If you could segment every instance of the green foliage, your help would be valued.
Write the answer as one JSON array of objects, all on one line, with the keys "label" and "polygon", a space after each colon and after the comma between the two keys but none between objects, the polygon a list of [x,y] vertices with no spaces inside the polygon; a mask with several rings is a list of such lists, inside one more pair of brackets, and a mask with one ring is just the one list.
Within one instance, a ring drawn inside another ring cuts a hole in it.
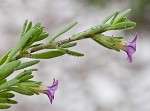
[{"label": "green foliage", "polygon": [[0,80],[2,80],[6,78],[11,74],[14,72],[15,68],[17,68],[20,64],[21,62],[17,60],[18,61],[15,61],[1,65],[0,68]]},{"label": "green foliage", "polygon": [[8,51],[5,55],[0,58],[0,65],[2,65],[6,60],[8,56],[9,52]]},{"label": "green foliage", "polygon": [[35,28],[33,28],[31,29],[21,37],[19,41],[18,41],[16,45],[10,52],[6,61],[7,62],[9,62],[12,57],[20,50],[23,48],[23,47],[27,42],[31,36],[35,31]]},{"label": "green foliage", "polygon": [[23,69],[30,66],[34,65],[40,62],[39,60],[32,60],[34,61],[25,62],[20,64],[15,70],[18,70]]},{"label": "green foliage", "polygon": [[29,96],[34,95],[34,92],[27,88],[21,87],[10,87],[6,89],[8,89],[8,90],[16,92],[20,94],[27,95]]},{"label": "green foliage", "polygon": [[7,81],[1,84],[0,86],[0,90],[2,90],[6,89],[11,86],[15,85],[21,81],[17,79],[13,79],[8,81]]},{"label": "green foliage", "polygon": [[0,109],[7,109],[11,107],[9,104],[5,103],[0,103]]},{"label": "green foliage", "polygon": [[58,37],[66,32],[76,25],[78,22],[75,22],[67,26],[60,31],[54,36],[53,35],[52,40],[51,38],[49,42],[48,40],[48,44],[52,42]]},{"label": "green foliage", "polygon": [[13,93],[7,92],[1,92],[0,94],[0,98],[13,98],[15,95]]},{"label": "green foliage", "polygon": [[[33,71],[37,71],[39,69],[33,68],[26,70],[28,69],[25,69],[29,67],[39,63],[41,61],[39,60],[32,60],[24,62],[21,63],[21,58],[40,59],[50,59],[62,56],[66,54],[73,56],[79,57],[84,56],[84,54],[74,51],[73,51],[68,48],[72,48],[78,44],[74,41],[90,38],[101,45],[105,47],[113,50],[120,51],[114,44],[115,42],[119,42],[124,38],[122,37],[111,37],[101,34],[104,32],[111,30],[120,30],[125,29],[132,28],[137,24],[127,19],[127,16],[131,10],[129,9],[123,12],[121,12],[117,11],[111,14],[100,24],[92,27],[82,32],[73,35],[72,37],[58,41],[56,41],[56,39],[69,30],[74,27],[77,23],[78,22],[75,22],[69,25],[61,30],[56,34],[50,38],[48,38],[49,34],[48,33],[44,31],[44,27],[41,23],[37,23],[34,25],[30,20],[29,24],[27,20],[26,20],[21,31],[19,40],[14,47],[3,56],[0,59],[0,109],[6,109],[10,108],[11,104],[17,104],[16,100],[9,99],[15,97],[14,92],[16,92],[23,95],[27,95],[30,96],[35,94],[39,94],[39,92],[33,89],[40,87],[42,84],[42,82],[34,81],[32,80],[34,76],[32,75]],[[9,80],[9,76],[13,74],[14,72],[20,70],[24,70],[19,73]],[[41,41],[45,39],[49,39],[46,43],[41,42]],[[38,52],[40,50],[44,50],[42,49],[46,49],[46,51]]]},{"label": "green foliage", "polygon": [[29,55],[26,56],[30,58],[41,59],[49,59],[53,58],[64,55],[65,54],[59,51],[49,51],[47,52],[38,53]]}]

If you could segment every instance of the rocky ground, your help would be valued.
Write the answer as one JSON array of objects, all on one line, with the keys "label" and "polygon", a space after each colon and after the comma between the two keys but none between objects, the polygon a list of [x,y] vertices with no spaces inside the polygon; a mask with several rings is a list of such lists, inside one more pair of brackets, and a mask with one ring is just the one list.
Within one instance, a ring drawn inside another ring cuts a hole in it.
[{"label": "rocky ground", "polygon": [[[134,56],[133,64],[130,64],[125,61],[126,55],[124,52],[119,53],[114,51],[109,50],[101,46],[90,40],[83,40],[78,42],[78,46],[74,50],[84,53],[86,56],[79,58],[66,55],[59,58],[48,60],[44,60],[36,67],[39,67],[39,71],[35,75],[35,79],[41,81],[47,85],[51,84],[53,78],[57,78],[59,81],[59,88],[55,95],[55,99],[53,105],[50,105],[48,98],[44,95],[36,96],[29,97],[16,94],[16,98],[19,102],[18,105],[13,105],[11,109],[5,110],[6,111],[61,111],[108,111],[150,111],[150,62],[150,43],[149,32],[147,32],[143,29],[139,31],[139,37],[137,45],[137,51]],[[116,2],[104,8],[93,7],[78,0],[32,0],[1,0],[0,7],[0,55],[4,54],[8,50],[13,47],[18,39],[20,31],[25,20],[26,19],[32,20],[34,22],[41,21],[45,26],[47,31],[52,35],[65,25],[70,23],[74,21],[79,21],[79,24],[72,30],[62,37],[68,37],[76,33],[84,30],[92,26],[100,23],[105,16],[114,11],[125,9],[126,7],[124,2]],[[107,32],[108,35],[120,35],[127,36],[126,39],[130,41],[134,37],[135,33],[133,30],[129,30],[132,31],[127,34],[122,31],[111,32]]]}]

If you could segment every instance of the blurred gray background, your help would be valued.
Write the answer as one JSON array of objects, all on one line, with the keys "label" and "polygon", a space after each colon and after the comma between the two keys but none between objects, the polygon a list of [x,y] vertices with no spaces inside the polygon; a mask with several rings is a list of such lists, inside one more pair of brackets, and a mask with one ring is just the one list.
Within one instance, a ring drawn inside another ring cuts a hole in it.
[{"label": "blurred gray background", "polygon": [[49,60],[43,60],[35,67],[39,67],[39,71],[35,73],[34,79],[41,81],[46,85],[50,85],[52,83],[52,79],[55,78],[59,80],[59,88],[56,92],[55,99],[52,106],[46,95],[41,94],[30,97],[17,94],[15,98],[19,103],[16,105],[12,105],[12,108],[4,111],[150,111],[150,47],[150,9],[150,0],[79,0],[0,0],[0,56],[13,47],[18,39],[23,24],[26,19],[32,20],[35,23],[40,21],[45,25],[46,31],[53,35],[64,26],[74,21],[79,21],[78,25],[60,38],[62,39],[84,30],[94,25],[98,24],[108,15],[114,11],[119,10],[124,10],[128,8],[132,8],[132,13],[130,19],[137,22],[137,26],[134,30],[122,31],[115,31],[107,32],[106,35],[125,36],[126,40],[130,41],[134,38],[136,30],[139,34],[139,37],[137,43],[137,51],[133,57],[133,63],[131,64],[125,61],[126,53],[124,52],[119,53],[105,48],[90,40],[86,40],[78,41],[78,46],[72,49],[84,53],[85,57],[74,57],[67,55],[57,58]]}]

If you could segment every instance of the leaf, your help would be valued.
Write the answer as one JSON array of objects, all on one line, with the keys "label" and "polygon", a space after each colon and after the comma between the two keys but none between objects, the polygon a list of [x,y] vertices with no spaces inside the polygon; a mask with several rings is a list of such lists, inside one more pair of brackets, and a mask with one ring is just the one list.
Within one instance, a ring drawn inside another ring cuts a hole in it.
[{"label": "leaf", "polygon": [[38,71],[38,69],[34,68],[26,70],[27,71]]},{"label": "leaf", "polygon": [[77,43],[66,43],[61,45],[60,46],[60,47],[65,48],[69,48],[77,45]]},{"label": "leaf", "polygon": [[0,103],[0,109],[7,109],[11,107],[9,104],[4,103]]},{"label": "leaf", "polygon": [[6,60],[10,51],[8,52],[3,56],[0,58],[0,65],[2,65]]},{"label": "leaf", "polygon": [[50,35],[45,32],[42,33],[38,36],[38,37],[34,39],[34,42],[40,41],[48,37]]},{"label": "leaf", "polygon": [[4,79],[0,81],[0,85],[1,84],[7,81],[8,80]]},{"label": "leaf", "polygon": [[112,18],[110,22],[110,24],[113,24],[114,21],[117,17],[120,12],[117,11],[116,13]]},{"label": "leaf", "polygon": [[28,21],[27,19],[24,24],[21,32],[20,37],[22,37],[25,31]]},{"label": "leaf", "polygon": [[18,79],[26,75],[31,75],[32,73],[32,71],[30,70],[26,70],[18,74],[15,78],[16,79]]},{"label": "leaf", "polygon": [[27,80],[26,82],[30,82],[40,85],[43,83],[41,82],[31,80]]},{"label": "leaf", "polygon": [[112,50],[120,51],[120,49],[116,48],[113,42],[113,38],[112,38],[108,36],[101,35],[97,35],[92,38],[92,39],[98,43],[99,44],[109,49],[114,49]]},{"label": "leaf", "polygon": [[[92,39],[101,45],[107,48],[112,49],[113,45],[114,44],[108,41],[112,41],[110,40],[106,40],[107,37],[104,37],[102,36],[97,35],[92,38]],[[107,38],[110,39],[112,38]]]},{"label": "leaf", "polygon": [[20,64],[22,62],[18,61],[14,61],[12,62],[11,62],[4,64],[0,66],[0,81],[6,78],[11,74],[14,72],[15,68],[17,68]]},{"label": "leaf", "polygon": [[33,78],[35,76],[31,75],[25,75],[17,79],[21,82],[23,82],[28,80],[29,79]]},{"label": "leaf", "polygon": [[29,31],[31,29],[32,25],[32,21],[30,21],[27,27],[25,32]]},{"label": "leaf", "polygon": [[11,79],[13,80],[10,80],[6,82],[1,84],[0,86],[0,90],[5,89],[16,84],[20,82],[20,81],[16,79]]},{"label": "leaf", "polygon": [[136,26],[136,23],[134,22],[123,22],[119,23],[115,25],[114,25],[107,30],[116,30],[125,29],[132,28]]},{"label": "leaf", "polygon": [[7,92],[0,92],[0,98],[13,98],[15,95],[13,93]]},{"label": "leaf", "polygon": [[23,82],[19,83],[19,86],[28,87],[39,87],[39,84],[37,82],[33,82],[25,81],[27,82]]},{"label": "leaf", "polygon": [[102,24],[104,24],[108,21],[113,17],[113,18],[117,16],[119,13],[118,11],[115,12],[105,18],[101,23]]},{"label": "leaf", "polygon": [[18,102],[14,100],[6,98],[0,98],[0,103],[4,103],[13,104],[17,104]]},{"label": "leaf", "polygon": [[113,39],[123,39],[123,37],[113,37]]},{"label": "leaf", "polygon": [[40,62],[40,60],[32,60],[34,61],[25,62],[20,64],[15,70],[18,70],[23,69],[30,66],[34,65]]},{"label": "leaf", "polygon": [[27,87],[27,89],[31,90],[34,94],[39,95],[39,92],[35,90],[30,87]]},{"label": "leaf", "polygon": [[[64,43],[66,44],[57,45],[60,47],[65,48],[69,48],[74,46],[78,44],[76,43]],[[52,45],[51,45],[46,49],[54,49],[56,48]]]},{"label": "leaf", "polygon": [[34,32],[36,30],[33,28],[31,28],[28,32],[23,35],[17,43],[16,45],[11,51],[8,56],[7,61],[8,61],[20,50],[21,50],[31,36]]},{"label": "leaf", "polygon": [[51,40],[47,42],[49,43],[53,42],[55,39],[66,32],[76,25],[78,22],[73,22],[75,23],[70,24],[61,30],[54,36],[53,36]]},{"label": "leaf", "polygon": [[36,47],[43,44],[41,43],[37,44],[35,44],[29,47],[30,48]]},{"label": "leaf", "polygon": [[64,55],[65,54],[59,51],[47,51],[49,52],[44,52],[40,53],[32,54],[26,57],[32,58],[39,59],[49,59],[53,58]]},{"label": "leaf", "polygon": [[124,17],[128,16],[128,15],[131,11],[131,9],[128,9],[118,15],[116,19],[114,20],[113,24],[116,24],[120,22]]},{"label": "leaf", "polygon": [[9,87],[8,90],[16,92],[24,95],[28,95],[29,96],[34,95],[34,92],[33,92],[28,89],[20,87]]},{"label": "leaf", "polygon": [[64,53],[67,54],[74,56],[80,57],[78,56],[84,56],[84,54],[77,52],[66,49],[65,49],[61,47],[56,46],[58,45],[54,45],[55,48]]},{"label": "leaf", "polygon": [[31,37],[25,45],[23,49],[25,48],[26,49],[31,46],[34,42],[34,39],[38,37],[43,31],[44,27],[42,26],[43,27],[39,26],[41,27],[36,28],[35,32],[33,33]]}]

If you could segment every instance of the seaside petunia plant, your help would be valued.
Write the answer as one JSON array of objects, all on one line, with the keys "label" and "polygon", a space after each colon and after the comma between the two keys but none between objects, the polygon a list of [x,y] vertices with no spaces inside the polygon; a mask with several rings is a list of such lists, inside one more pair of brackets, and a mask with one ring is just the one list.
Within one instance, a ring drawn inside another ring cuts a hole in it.
[{"label": "seaside petunia plant", "polygon": [[[17,93],[24,95],[33,96],[31,95],[42,93],[47,95],[51,103],[53,102],[55,93],[59,86],[59,81],[55,78],[53,81],[52,85],[48,86],[43,85],[42,82],[37,81],[33,79],[32,72],[39,70],[35,68],[27,68],[39,63],[43,59],[50,59],[62,56],[67,54],[72,56],[79,57],[84,56],[84,54],[74,51],[69,49],[77,45],[77,40],[90,39],[101,45],[105,47],[119,52],[121,50],[125,51],[127,54],[129,62],[132,62],[132,55],[136,50],[136,42],[138,35],[137,33],[132,43],[125,41],[123,37],[113,37],[102,34],[107,31],[114,30],[121,30],[130,29],[135,27],[136,23],[129,20],[127,17],[131,10],[132,9],[128,9],[122,12],[118,11],[113,13],[104,19],[101,23],[86,30],[82,32],[75,34],[72,36],[62,40],[57,41],[57,38],[75,26],[77,22],[72,23],[61,30],[53,36],[49,36],[49,34],[44,31],[44,27],[41,23],[37,23],[34,25],[31,21],[29,22],[26,20],[24,24],[18,41],[15,46],[3,55],[0,59],[0,109],[7,109],[11,107],[11,104],[17,104],[17,101],[12,99]],[[23,62],[21,58],[30,58]],[[13,75],[13,73],[18,73],[17,75]],[[46,42],[43,42],[44,39],[46,39]],[[11,80],[9,77],[11,74]],[[20,73],[17,72],[20,71]]]}]

